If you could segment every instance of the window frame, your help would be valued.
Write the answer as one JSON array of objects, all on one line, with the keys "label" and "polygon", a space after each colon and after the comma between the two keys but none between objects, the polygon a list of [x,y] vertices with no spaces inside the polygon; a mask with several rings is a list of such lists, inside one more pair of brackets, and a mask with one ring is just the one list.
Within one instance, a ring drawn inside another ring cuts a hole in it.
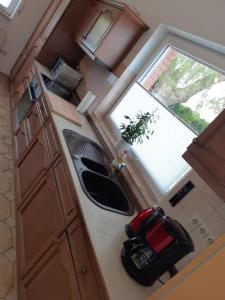
[{"label": "window frame", "polygon": [[[134,82],[139,82],[154,65],[166,50],[169,46],[173,48],[187,56],[196,60],[215,70],[220,72],[225,75],[225,48],[222,46],[188,33],[184,32],[163,24],[162,23],[129,65],[99,106],[93,110],[91,114],[92,118],[95,123],[97,128],[109,146],[109,148],[113,154],[116,154],[116,148],[115,146],[119,137],[119,133],[117,129],[109,119],[109,115],[122,100],[124,96],[130,89]],[[138,195],[141,196],[141,203],[143,207],[150,204],[156,203],[168,197],[176,191],[179,183],[166,195],[162,198],[159,198],[152,187],[148,177],[143,174],[143,170],[136,164],[135,159],[131,157],[128,161],[125,175],[127,176],[128,182],[135,186],[134,190],[138,189]],[[188,177],[191,171],[180,180],[183,182],[187,176]]]},{"label": "window frame", "polygon": [[8,7],[4,7],[4,6],[0,4],[0,13],[4,15],[6,17],[10,19],[12,19],[18,9],[21,5],[22,4],[22,0],[12,0],[9,6]]}]

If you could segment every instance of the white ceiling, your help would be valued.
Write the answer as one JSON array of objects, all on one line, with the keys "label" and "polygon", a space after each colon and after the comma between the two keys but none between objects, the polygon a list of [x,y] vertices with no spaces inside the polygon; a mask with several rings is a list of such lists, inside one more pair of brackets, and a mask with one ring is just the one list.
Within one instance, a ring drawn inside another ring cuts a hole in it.
[{"label": "white ceiling", "polygon": [[123,2],[129,5],[135,11],[139,13],[141,17],[150,27],[152,32],[156,29],[159,24],[162,23],[172,26],[176,28],[196,35],[225,46],[225,25],[224,21],[225,17],[225,1],[221,0],[211,1],[213,0],[172,0],[168,1],[162,0],[123,0]]},{"label": "white ceiling", "polygon": [[[225,46],[225,38],[224,31],[225,27],[224,23],[225,13],[225,1],[197,0],[172,0],[168,1],[162,0],[122,0],[126,3],[139,12],[144,21],[152,28],[144,37],[145,40],[154,31],[160,23],[164,23],[205,38]],[[0,14],[0,28],[4,29],[7,32],[8,38],[5,44],[4,49],[7,53],[6,57],[0,54],[0,71],[9,74],[11,68],[15,62],[45,11],[51,0],[23,0],[24,5],[20,14],[16,14],[12,20],[9,20]]]},{"label": "white ceiling", "polygon": [[6,56],[0,53],[0,71],[4,73],[9,74],[11,69],[17,58],[20,54],[26,43],[36,27],[51,1],[52,0],[23,0],[23,4],[20,11],[15,14],[13,19],[11,20],[0,14],[0,28],[4,30],[7,34],[7,38],[5,43],[2,49],[6,52]]}]

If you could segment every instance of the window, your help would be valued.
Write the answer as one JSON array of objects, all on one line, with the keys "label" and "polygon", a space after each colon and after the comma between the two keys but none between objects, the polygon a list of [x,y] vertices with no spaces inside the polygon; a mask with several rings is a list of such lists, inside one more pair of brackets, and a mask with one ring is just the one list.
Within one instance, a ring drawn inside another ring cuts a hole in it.
[{"label": "window", "polygon": [[12,18],[14,15],[16,11],[19,7],[22,1],[23,0],[0,0],[0,12],[9,18]]},{"label": "window", "polygon": [[4,6],[5,7],[9,7],[9,6],[12,1],[13,0],[0,0],[0,4]]},{"label": "window", "polygon": [[186,150],[187,147],[197,135],[203,131],[218,115],[225,108],[225,98],[223,93],[225,86],[225,76],[219,72],[182,53],[176,49],[168,46],[155,63],[148,69],[143,74],[137,81],[132,84],[128,91],[117,106],[112,111],[109,116],[117,130],[125,120],[123,115],[128,115],[133,118],[139,111],[145,112],[147,111],[152,112],[157,109],[157,115],[160,117],[155,126],[155,133],[141,145],[134,145],[131,151],[135,154],[138,163],[144,173],[149,180],[152,188],[155,193],[159,198],[163,198],[181,179],[190,170],[190,166],[183,160],[182,155]]}]

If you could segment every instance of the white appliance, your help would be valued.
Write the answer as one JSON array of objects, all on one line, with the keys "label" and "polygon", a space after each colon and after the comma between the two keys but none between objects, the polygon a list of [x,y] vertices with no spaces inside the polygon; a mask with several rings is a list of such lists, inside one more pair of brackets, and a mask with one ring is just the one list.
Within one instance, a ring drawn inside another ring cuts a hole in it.
[{"label": "white appliance", "polygon": [[82,78],[82,75],[77,71],[72,68],[67,64],[64,62],[62,58],[57,58],[54,62],[52,66],[51,72],[53,79],[60,83],[66,87],[72,90],[74,90],[77,86]]}]

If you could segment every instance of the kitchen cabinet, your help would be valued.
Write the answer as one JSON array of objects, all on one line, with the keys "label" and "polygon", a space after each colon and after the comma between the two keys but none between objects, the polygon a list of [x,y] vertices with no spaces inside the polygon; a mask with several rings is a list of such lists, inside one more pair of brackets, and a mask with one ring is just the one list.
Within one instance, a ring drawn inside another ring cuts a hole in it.
[{"label": "kitchen cabinet", "polygon": [[54,172],[59,194],[61,201],[62,207],[64,214],[66,225],[70,224],[78,215],[77,200],[77,196],[72,183],[68,168],[67,168],[66,164],[63,160],[63,158],[59,158],[55,163],[53,167]]},{"label": "kitchen cabinet", "polygon": [[42,130],[32,143],[27,151],[22,158],[16,163],[15,170],[15,177],[17,188],[17,205],[20,205],[24,197],[26,192],[28,192],[28,189],[32,187],[36,180],[45,174],[49,168],[51,164],[46,141],[43,131]]},{"label": "kitchen cabinet", "polygon": [[60,154],[59,142],[57,137],[55,133],[55,131],[53,125],[51,121],[50,121],[45,125],[44,130],[44,131],[47,143],[49,151],[51,163],[52,161],[53,163]]},{"label": "kitchen cabinet", "polygon": [[31,107],[23,121],[19,124],[18,120],[17,119],[17,113],[16,109],[12,111],[13,119],[12,125],[13,123],[14,141],[15,146],[14,149],[15,155],[15,159],[17,162],[28,148],[41,129],[42,125],[37,104],[33,104],[33,106]]},{"label": "kitchen cabinet", "polygon": [[125,57],[131,48],[144,31],[148,29],[148,26],[136,15],[132,11],[127,5],[120,5],[116,7],[98,1],[90,7],[77,29],[75,31],[75,40],[80,46],[93,60],[96,59],[100,61],[110,69],[115,69]]},{"label": "kitchen cabinet", "polygon": [[22,88],[22,83],[20,82],[15,81],[11,83],[11,106],[12,110],[16,108],[15,107],[22,95],[23,87]]},{"label": "kitchen cabinet", "polygon": [[74,269],[69,247],[67,238],[65,234],[61,238],[56,240],[54,244],[49,250],[45,256],[41,259],[35,267],[28,275],[25,279],[20,282],[19,287],[19,300],[24,300],[81,300],[76,275]]},{"label": "kitchen cabinet", "polygon": [[[28,135],[26,127],[26,121],[24,120],[20,125],[20,126],[16,131],[14,135],[14,151],[15,159],[18,160],[25,151],[28,146]],[[16,118],[15,114],[14,117]],[[15,125],[14,125],[15,127],[17,126]]]},{"label": "kitchen cabinet", "polygon": [[33,188],[21,206],[17,213],[17,217],[20,242],[18,243],[19,263],[20,276],[23,277],[35,264],[58,238],[65,228],[64,220],[53,172],[50,169]]},{"label": "kitchen cabinet", "polygon": [[42,126],[41,121],[38,110],[38,108],[37,104],[34,104],[26,117],[27,128],[29,140],[30,143],[40,130]]},{"label": "kitchen cabinet", "polygon": [[193,142],[188,148],[183,157],[193,168],[206,183],[217,193],[219,197],[225,201],[225,140],[225,111],[224,111],[197,137]]},{"label": "kitchen cabinet", "polygon": [[85,231],[84,232],[84,227],[81,222],[79,218],[72,223],[68,229],[69,240],[73,259],[75,267],[77,274],[77,278],[81,294],[82,300],[88,300],[93,299],[104,300],[109,299],[105,292],[105,289],[103,285],[102,280],[99,276],[98,268],[91,254],[91,248],[88,242],[88,238]]},{"label": "kitchen cabinet", "polygon": [[89,7],[78,25],[75,30],[74,33],[75,40],[79,43],[82,39],[88,32],[88,31],[91,27],[91,25],[95,22],[96,18],[100,12],[101,10],[101,4],[95,1],[96,2],[91,3],[90,7]]},{"label": "kitchen cabinet", "polygon": [[22,68],[21,76],[15,80],[11,82],[11,106],[12,110],[14,110],[17,104],[26,90],[29,83],[31,82],[35,75],[35,71],[33,65],[33,60],[29,60],[29,66],[25,65],[23,70]]},{"label": "kitchen cabinet", "polygon": [[43,126],[45,123],[49,118],[49,111],[46,104],[46,100],[44,95],[42,94],[37,103],[38,107],[39,107],[40,117],[42,124]]},{"label": "kitchen cabinet", "polygon": [[79,41],[88,49],[93,53],[95,52],[97,48],[108,32],[115,21],[118,17],[120,13],[119,9],[103,3],[98,2],[94,4],[96,5],[91,6],[83,20],[78,31],[75,36],[79,43]]}]

